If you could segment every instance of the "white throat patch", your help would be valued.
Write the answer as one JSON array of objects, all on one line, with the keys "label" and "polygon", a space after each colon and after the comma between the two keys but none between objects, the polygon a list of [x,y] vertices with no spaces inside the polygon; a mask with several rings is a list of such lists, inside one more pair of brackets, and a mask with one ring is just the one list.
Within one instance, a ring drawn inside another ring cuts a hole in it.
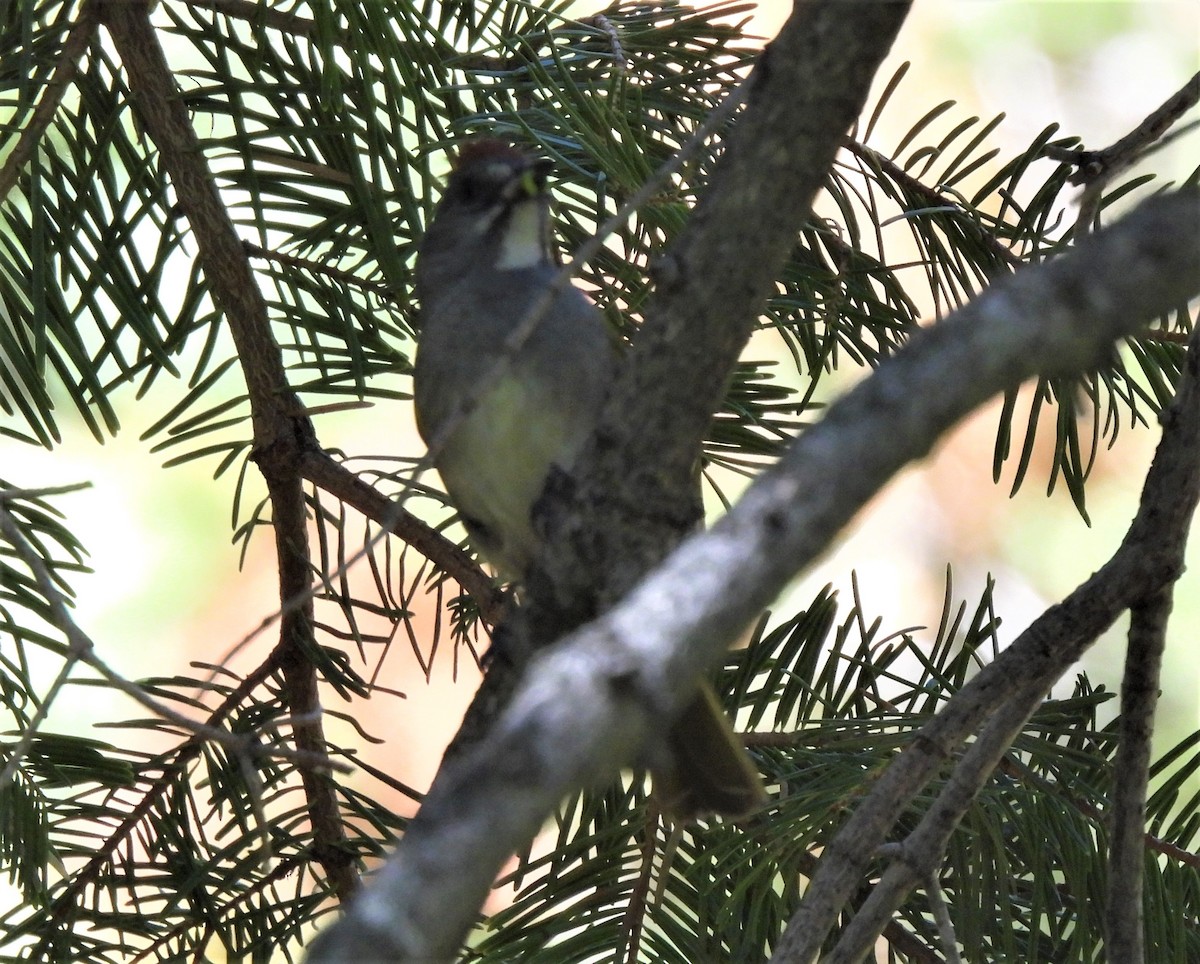
[{"label": "white throat patch", "polygon": [[514,270],[535,267],[545,259],[541,205],[539,199],[530,199],[517,203],[513,208],[501,242],[499,256],[495,266],[499,270]]}]

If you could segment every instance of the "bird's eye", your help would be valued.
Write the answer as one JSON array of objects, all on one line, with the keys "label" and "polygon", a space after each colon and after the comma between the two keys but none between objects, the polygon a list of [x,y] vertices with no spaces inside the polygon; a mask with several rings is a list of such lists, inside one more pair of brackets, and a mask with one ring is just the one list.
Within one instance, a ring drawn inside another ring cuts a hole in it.
[{"label": "bird's eye", "polygon": [[474,165],[468,170],[459,170],[456,174],[453,186],[458,200],[465,205],[483,208],[501,200],[505,184],[513,178],[515,172],[513,166],[507,163],[491,163],[484,165]]}]

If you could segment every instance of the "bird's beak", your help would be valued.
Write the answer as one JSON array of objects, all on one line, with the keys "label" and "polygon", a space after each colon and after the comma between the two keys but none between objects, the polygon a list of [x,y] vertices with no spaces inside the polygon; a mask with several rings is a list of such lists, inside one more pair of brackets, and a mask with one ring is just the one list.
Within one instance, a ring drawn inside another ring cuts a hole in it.
[{"label": "bird's beak", "polygon": [[530,163],[521,170],[505,188],[505,195],[508,200],[513,201],[530,199],[538,197],[545,193],[546,180],[549,172],[552,167],[552,161],[541,159]]}]

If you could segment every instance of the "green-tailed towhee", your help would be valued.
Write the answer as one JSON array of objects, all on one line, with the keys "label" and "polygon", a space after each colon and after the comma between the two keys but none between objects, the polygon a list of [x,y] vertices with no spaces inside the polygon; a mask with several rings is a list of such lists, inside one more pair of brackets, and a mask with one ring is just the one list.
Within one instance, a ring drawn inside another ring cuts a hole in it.
[{"label": "green-tailed towhee", "polygon": [[[618,366],[617,350],[599,311],[579,289],[567,284],[556,293],[525,343],[457,425],[448,424],[505,353],[505,344],[560,271],[551,254],[546,162],[531,159],[501,141],[481,140],[464,146],[421,245],[415,271],[421,314],[414,383],[417,426],[427,444],[439,443],[433,458],[449,495],[479,551],[504,577],[520,583],[539,548],[531,514],[553,465],[569,469],[593,428]],[[762,783],[706,683],[668,735],[669,764],[656,760],[653,770],[656,794],[668,812],[681,820],[709,813],[740,816],[763,801]]]}]

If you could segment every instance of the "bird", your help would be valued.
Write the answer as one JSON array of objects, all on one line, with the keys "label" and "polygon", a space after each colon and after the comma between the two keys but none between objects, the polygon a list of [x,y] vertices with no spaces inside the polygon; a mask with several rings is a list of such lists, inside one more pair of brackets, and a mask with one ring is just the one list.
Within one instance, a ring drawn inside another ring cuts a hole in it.
[{"label": "bird", "polygon": [[[596,305],[576,285],[561,285],[549,295],[560,270],[551,241],[550,195],[546,183],[552,165],[499,139],[470,140],[460,150],[418,250],[414,271],[419,310],[413,393],[417,427],[473,544],[503,579],[520,585],[541,548],[532,512],[552,471],[570,469],[590,436],[620,366],[619,344]],[[666,814],[679,822],[715,814],[736,819],[758,808],[766,799],[761,780],[709,684],[705,682],[666,735],[666,753],[657,753],[650,767],[655,797]],[[539,305],[544,309],[515,352],[508,342]]]}]

